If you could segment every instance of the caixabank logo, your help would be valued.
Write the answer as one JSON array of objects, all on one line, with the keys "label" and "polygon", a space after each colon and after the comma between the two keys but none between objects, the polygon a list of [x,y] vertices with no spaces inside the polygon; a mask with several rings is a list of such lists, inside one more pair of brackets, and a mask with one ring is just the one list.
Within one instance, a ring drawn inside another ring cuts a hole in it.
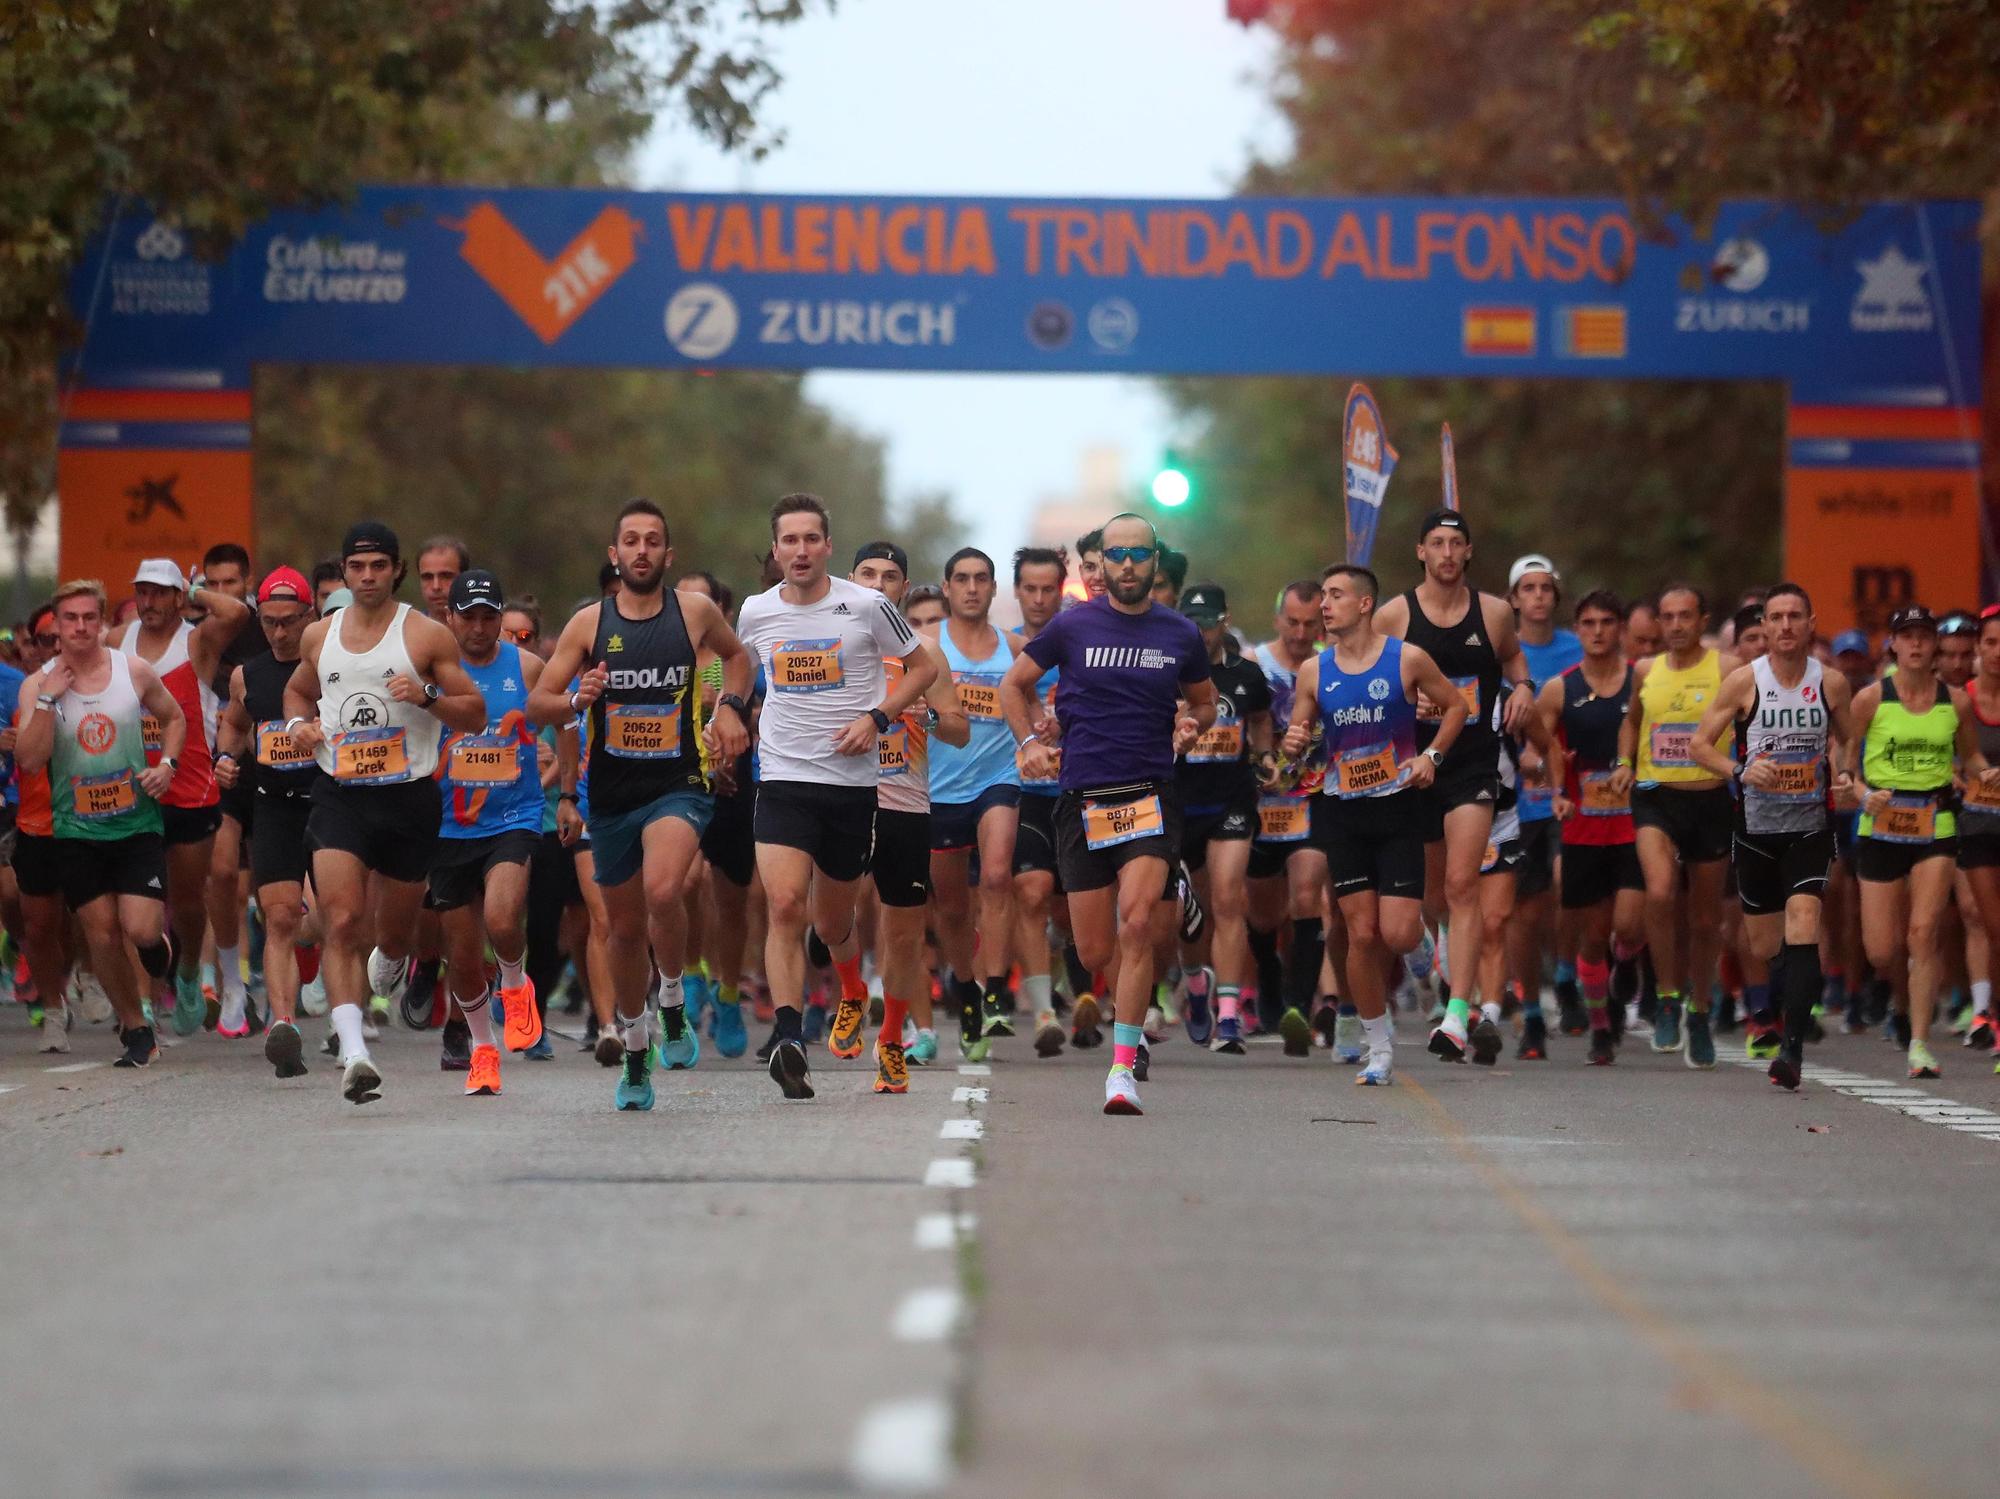
[{"label": "caixabank logo", "polygon": [[643,236],[639,221],[617,205],[606,206],[581,232],[551,257],[545,257],[492,202],[481,202],[461,220],[441,219],[443,226],[464,235],[459,254],[547,346],[556,343],[635,262],[637,241]]}]

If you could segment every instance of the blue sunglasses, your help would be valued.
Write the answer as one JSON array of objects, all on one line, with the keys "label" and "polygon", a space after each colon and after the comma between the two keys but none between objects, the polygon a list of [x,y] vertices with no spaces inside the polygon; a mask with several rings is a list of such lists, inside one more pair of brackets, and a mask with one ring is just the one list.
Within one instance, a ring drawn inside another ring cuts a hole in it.
[{"label": "blue sunglasses", "polygon": [[1102,556],[1105,561],[1119,564],[1130,563],[1142,564],[1151,560],[1155,555],[1156,548],[1146,546],[1111,546],[1103,549]]}]

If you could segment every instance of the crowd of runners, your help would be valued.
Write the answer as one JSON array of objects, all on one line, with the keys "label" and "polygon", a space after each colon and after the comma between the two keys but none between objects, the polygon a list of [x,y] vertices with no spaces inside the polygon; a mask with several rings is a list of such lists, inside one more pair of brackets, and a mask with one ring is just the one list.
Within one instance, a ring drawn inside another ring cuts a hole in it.
[{"label": "crowd of runners", "polygon": [[[788,1100],[813,1098],[811,1049],[874,1060],[874,1091],[900,1095],[949,1031],[966,1062],[1011,1042],[1041,1058],[1111,1042],[1104,1111],[1136,1115],[1155,1047],[1170,1035],[1233,1056],[1261,1031],[1295,1058],[1326,1051],[1366,1086],[1392,1082],[1397,1024],[1442,1061],[1611,1064],[1632,1043],[1711,1069],[1727,1036],[1788,1089],[1825,1025],[1884,1034],[1916,1077],[1937,1077],[1936,1033],[1994,1048],[1990,932],[2000,931],[2000,605],[1975,615],[1900,608],[1879,645],[1855,630],[1824,638],[1804,589],[1782,582],[1721,610],[1685,581],[1638,600],[1570,588],[1550,556],[1517,558],[1498,593],[1474,585],[1469,521],[1434,510],[1385,572],[1335,564],[1279,593],[1269,634],[1132,513],[1062,548],[1022,548],[1004,565],[968,546],[921,584],[894,541],[837,542],[827,505],[802,493],[776,502],[761,589],[742,601],[714,574],[677,568],[667,516],[643,499],[616,511],[599,595],[559,621],[447,537],[406,552],[388,525],[360,521],[310,574],[216,545],[191,579],[169,558],[142,563],[117,614],[100,581],[67,582],[15,632],[5,687],[4,974],[45,1052],[100,1033],[126,1068],[158,1056],[158,1028],[230,1042],[257,1035],[278,1078],[303,1078],[324,1054],[354,1104],[382,1094],[371,1043],[388,1024],[438,1031],[441,1063],[474,1097],[500,1094],[502,1055],[555,1060],[553,1014],[614,1077],[619,1110],[651,1109],[656,1075],[751,1049]],[[995,597],[1010,585],[1022,625],[995,624]]]}]

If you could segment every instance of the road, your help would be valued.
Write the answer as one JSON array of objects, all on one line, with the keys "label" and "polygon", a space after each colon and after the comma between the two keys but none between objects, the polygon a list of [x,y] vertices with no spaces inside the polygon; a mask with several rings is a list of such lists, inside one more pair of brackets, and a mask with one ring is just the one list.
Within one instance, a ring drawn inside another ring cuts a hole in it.
[{"label": "road", "polygon": [[508,1061],[502,1098],[469,1100],[434,1065],[434,1038],[395,1033],[379,1045],[388,1094],[362,1110],[340,1101],[330,1060],[293,1084],[272,1080],[255,1044],[191,1038],[141,1075],[110,1070],[108,1033],[80,1030],[70,1057],[34,1055],[20,1010],[0,1014],[0,1145],[6,1165],[0,1295],[0,1467],[12,1495],[820,1495],[892,1489],[998,1495],[1535,1495],[1973,1496],[1994,1492],[1985,1415],[1996,1352],[1990,1266],[2000,1161],[2000,1077],[1954,1048],[1942,1082],[1904,1086],[1893,1050],[1872,1038],[1831,1038],[1797,1097],[1734,1065],[1703,1076],[1642,1052],[1595,1071],[1567,1041],[1553,1063],[1446,1068],[1405,1032],[1397,1088],[1361,1091],[1322,1054],[1297,1062],[1262,1044],[1237,1059],[1161,1044],[1140,1121],[1100,1116],[1102,1052],[1038,1063],[1025,1040],[1002,1044],[989,1069],[917,1071],[908,1098],[875,1098],[863,1064],[816,1060],[819,1100],[790,1107],[746,1060],[663,1079],[653,1115],[613,1113],[610,1075],[567,1046],[552,1064]]}]

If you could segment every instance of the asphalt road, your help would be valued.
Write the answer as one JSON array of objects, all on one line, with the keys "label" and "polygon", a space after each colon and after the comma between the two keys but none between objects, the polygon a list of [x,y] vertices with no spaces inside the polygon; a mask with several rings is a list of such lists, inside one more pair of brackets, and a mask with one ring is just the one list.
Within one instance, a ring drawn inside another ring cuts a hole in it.
[{"label": "asphalt road", "polygon": [[1995,1492],[1986,1412],[1999,1342],[1991,1293],[2000,1094],[1990,1063],[1950,1048],[1943,1081],[1906,1087],[1889,1046],[1836,1036],[1812,1055],[1821,1075],[1792,1097],[1735,1065],[1704,1075],[1640,1051],[1597,1071],[1565,1040],[1552,1063],[1447,1068],[1406,1031],[1396,1088],[1363,1091],[1326,1058],[1212,1057],[1174,1039],[1158,1047],[1143,1120],[1099,1114],[1104,1051],[1037,1062],[1025,1040],[1001,1044],[988,1072],[917,1071],[907,1098],[875,1098],[864,1065],[817,1058],[818,1101],[789,1107],[747,1058],[664,1078],[653,1115],[616,1115],[609,1073],[568,1047],[548,1065],[509,1059],[502,1098],[469,1100],[435,1065],[434,1038],[395,1033],[379,1046],[387,1096],[361,1110],[340,1101],[330,1060],[292,1084],[271,1079],[257,1044],[193,1037],[140,1075],[111,1070],[109,1033],[79,1030],[69,1057],[35,1055],[21,1011],[0,1012],[0,1254],[0,1470],[10,1495],[804,1495],[930,1488],[972,1496],[1178,1494],[1974,1496]]}]

